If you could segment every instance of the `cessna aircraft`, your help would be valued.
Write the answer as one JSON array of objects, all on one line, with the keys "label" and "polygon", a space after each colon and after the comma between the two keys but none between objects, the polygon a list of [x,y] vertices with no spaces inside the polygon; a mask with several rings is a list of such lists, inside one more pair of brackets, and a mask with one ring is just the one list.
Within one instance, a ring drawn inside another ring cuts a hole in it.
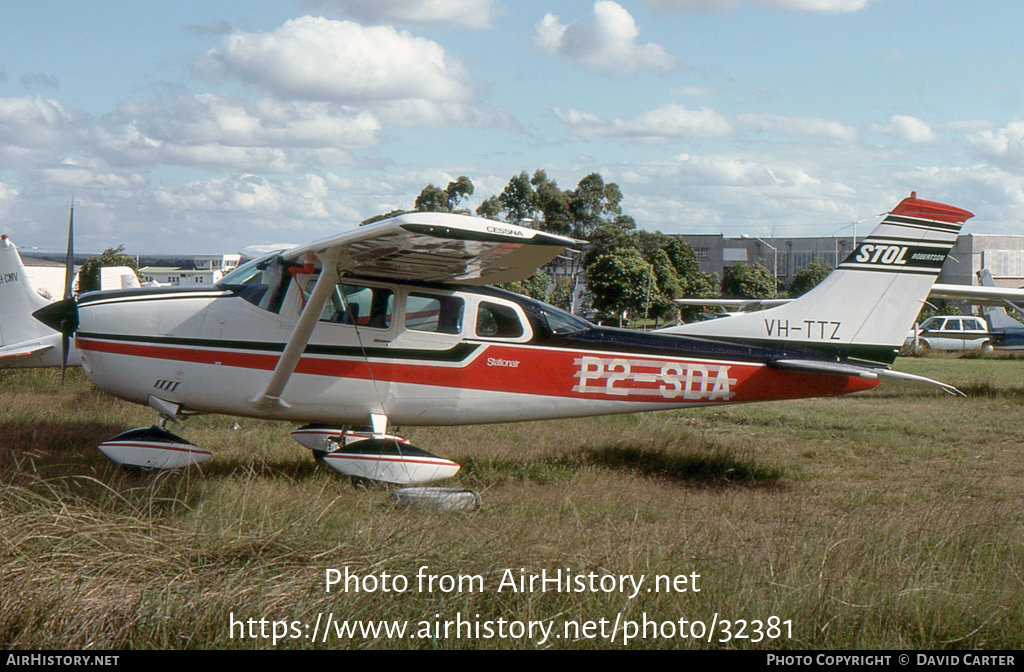
[{"label": "cessna aircraft", "polygon": [[3,235],[0,239],[0,338],[0,368],[21,368],[78,366],[77,352],[66,352],[68,359],[62,359],[62,334],[31,318],[32,313],[50,304],[49,300],[38,294],[29,279],[23,262],[15,246],[7,236]]},{"label": "cessna aircraft", "polygon": [[525,278],[578,241],[508,224],[453,214],[411,213],[258,259],[236,269],[211,288],[166,288],[90,293],[37,310],[37,319],[73,338],[85,373],[98,388],[126,400],[154,408],[160,416],[158,426],[130,431],[100,445],[116,461],[137,466],[166,468],[198,463],[211,455],[164,429],[192,413],[218,413],[307,423],[292,436],[341,473],[398,483],[423,483],[455,474],[458,464],[419,450],[388,432],[390,425],[441,425],[509,422],[837,395],[869,389],[885,379],[939,383],[889,369],[960,228],[971,212],[910,196],[901,202],[830,277],[801,299],[767,311],[649,333],[595,326],[549,305],[486,285]]},{"label": "cessna aircraft", "polygon": [[[32,318],[32,313],[52,303],[37,292],[30,279],[23,261],[14,244],[5,234],[0,239],[0,335],[0,369],[11,368],[65,367],[79,365],[77,352],[63,347],[66,359],[62,356],[62,334]],[[119,289],[141,286],[133,269],[122,267],[101,267],[100,282],[102,287]],[[65,292],[70,297],[70,285]]]},{"label": "cessna aircraft", "polygon": [[997,288],[988,269],[982,269],[977,273],[981,286],[945,285],[935,285],[931,294],[933,298],[956,300],[982,306],[982,312],[988,324],[992,340],[992,346],[997,349],[1012,351],[1024,351],[1024,325],[1007,314],[1005,306],[1009,306],[1019,312],[1024,313],[1019,302],[1024,301],[1024,289]]}]

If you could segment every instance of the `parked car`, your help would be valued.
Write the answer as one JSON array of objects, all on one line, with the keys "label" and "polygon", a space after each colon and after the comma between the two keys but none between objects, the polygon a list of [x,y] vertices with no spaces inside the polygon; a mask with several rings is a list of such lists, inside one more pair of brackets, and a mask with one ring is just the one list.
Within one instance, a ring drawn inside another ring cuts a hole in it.
[{"label": "parked car", "polygon": [[[934,316],[926,320],[918,327],[917,336],[919,347],[946,350],[959,350],[982,349],[986,351],[992,351],[992,337],[987,324],[982,318],[969,316]],[[906,346],[913,347],[916,332],[912,329],[909,333],[905,342]]]}]

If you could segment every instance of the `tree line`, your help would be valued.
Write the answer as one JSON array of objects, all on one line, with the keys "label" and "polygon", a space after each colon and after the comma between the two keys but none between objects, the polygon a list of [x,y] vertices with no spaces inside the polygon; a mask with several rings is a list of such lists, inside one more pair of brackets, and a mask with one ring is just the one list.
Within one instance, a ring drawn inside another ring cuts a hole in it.
[{"label": "tree line", "polygon": [[[524,171],[512,177],[502,192],[485,198],[475,210],[475,215],[590,242],[583,251],[561,259],[563,270],[553,282],[543,270],[526,280],[502,285],[508,289],[578,312],[582,307],[574,303],[576,284],[585,272],[592,309],[606,318],[618,318],[627,313],[634,319],[674,321],[679,314],[673,298],[765,298],[779,294],[770,272],[759,263],[728,266],[721,281],[715,274],[700,272],[695,250],[679,237],[639,229],[633,217],[622,213],[621,203],[623,195],[617,183],[607,182],[597,172],[586,175],[572,189],[563,189],[540,168],[531,175]],[[470,177],[460,176],[443,188],[428,183],[415,200],[414,211],[474,214],[463,204],[475,191]],[[809,290],[831,271],[831,266],[817,262],[799,272],[791,285],[790,296],[797,296]],[[363,221],[367,224],[408,212],[397,210]],[[699,306],[683,309],[683,319],[694,319],[700,312]]]}]

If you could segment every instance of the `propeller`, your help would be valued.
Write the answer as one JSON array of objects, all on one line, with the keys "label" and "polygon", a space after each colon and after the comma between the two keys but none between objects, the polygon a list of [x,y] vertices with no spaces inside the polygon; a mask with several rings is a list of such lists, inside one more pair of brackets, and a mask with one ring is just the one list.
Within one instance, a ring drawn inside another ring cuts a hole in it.
[{"label": "propeller", "polygon": [[[66,303],[72,296],[72,289],[74,272],[73,251],[73,198],[70,207],[67,252],[65,270],[65,285],[63,299]],[[70,336],[77,327],[77,310],[75,310],[74,321],[74,326],[69,332],[63,322],[59,330],[62,334],[62,355],[61,378],[63,382],[67,366],[70,346]]]}]

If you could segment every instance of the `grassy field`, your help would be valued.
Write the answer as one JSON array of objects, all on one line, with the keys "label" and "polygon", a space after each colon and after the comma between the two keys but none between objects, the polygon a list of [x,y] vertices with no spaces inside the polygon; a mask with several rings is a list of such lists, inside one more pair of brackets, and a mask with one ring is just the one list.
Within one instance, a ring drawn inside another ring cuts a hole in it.
[{"label": "grassy field", "polygon": [[[416,444],[464,465],[452,484],[480,491],[485,506],[474,513],[445,513],[393,507],[386,487],[356,485],[317,464],[288,436],[289,425],[214,416],[193,418],[179,433],[216,454],[201,470],[153,474],[121,470],[95,451],[96,443],[130,427],[152,424],[153,413],[97,393],[77,370],[62,387],[53,371],[4,372],[0,383],[0,648],[553,648],[1022,649],[1024,641],[1024,361],[1005,358],[900,358],[897,368],[954,383],[968,395],[962,399],[914,386],[886,385],[866,394],[842,398],[565,421],[461,428],[411,428],[404,433]],[[559,571],[583,582],[526,586],[517,581]],[[358,579],[326,589],[329,569]],[[405,632],[357,629],[405,624]]]}]

